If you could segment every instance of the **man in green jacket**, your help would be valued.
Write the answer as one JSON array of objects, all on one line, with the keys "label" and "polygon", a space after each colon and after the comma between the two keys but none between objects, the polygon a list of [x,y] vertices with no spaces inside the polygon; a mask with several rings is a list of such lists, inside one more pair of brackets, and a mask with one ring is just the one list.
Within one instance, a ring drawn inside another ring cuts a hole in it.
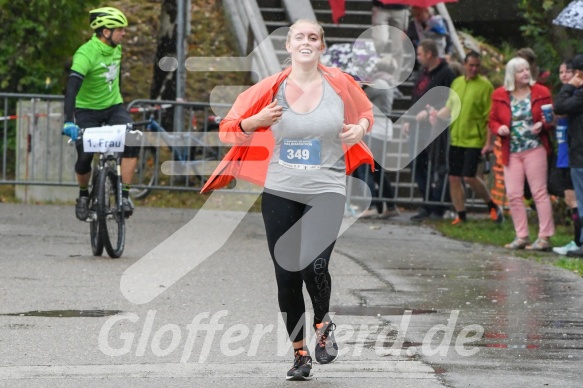
[{"label": "man in green jacket", "polygon": [[458,118],[450,124],[449,174],[450,192],[451,200],[458,215],[451,224],[458,224],[466,221],[465,195],[464,182],[470,185],[477,197],[481,198],[488,206],[491,219],[499,223],[503,221],[502,209],[492,201],[488,190],[483,180],[477,176],[477,168],[481,158],[491,152],[493,148],[490,132],[487,127],[488,118],[491,107],[493,87],[489,80],[479,74],[481,59],[477,52],[471,51],[466,56],[464,60],[465,75],[456,78],[451,85],[452,93],[457,93],[459,99],[450,97],[445,107],[438,111],[433,110],[430,115],[433,121],[438,119],[448,120],[453,112],[459,112]]}]

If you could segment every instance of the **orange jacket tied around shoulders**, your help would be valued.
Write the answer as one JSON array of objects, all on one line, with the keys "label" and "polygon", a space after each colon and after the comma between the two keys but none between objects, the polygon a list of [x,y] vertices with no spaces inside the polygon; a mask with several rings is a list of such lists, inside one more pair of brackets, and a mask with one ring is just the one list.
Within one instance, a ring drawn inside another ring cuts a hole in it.
[{"label": "orange jacket tied around shoulders", "polygon": [[[239,95],[233,106],[226,117],[222,120],[219,129],[219,135],[222,142],[234,145],[220,163],[202,189],[201,193],[207,192],[225,187],[234,179],[242,179],[261,186],[264,184],[270,159],[275,145],[274,139],[269,127],[263,127],[250,134],[244,133],[239,126],[241,121],[258,113],[266,106],[272,102],[280,85],[287,77],[291,71],[291,67],[279,73],[266,78]],[[364,118],[369,121],[369,133],[374,123],[372,104],[358,83],[348,74],[336,68],[330,68],[319,64],[318,66],[324,77],[343,101],[344,107],[344,123],[349,124],[357,123],[359,119]],[[371,151],[362,140],[353,146],[343,145],[345,153],[346,175],[351,174],[359,165],[368,164],[374,169],[374,161]]]}]

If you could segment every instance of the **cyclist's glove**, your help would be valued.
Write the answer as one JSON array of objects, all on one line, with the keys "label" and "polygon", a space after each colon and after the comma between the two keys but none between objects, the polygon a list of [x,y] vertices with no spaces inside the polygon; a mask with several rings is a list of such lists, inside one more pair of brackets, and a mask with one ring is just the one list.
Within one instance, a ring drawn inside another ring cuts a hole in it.
[{"label": "cyclist's glove", "polygon": [[69,136],[73,141],[77,140],[79,132],[79,127],[75,124],[70,122],[66,122],[63,127],[62,134]]}]

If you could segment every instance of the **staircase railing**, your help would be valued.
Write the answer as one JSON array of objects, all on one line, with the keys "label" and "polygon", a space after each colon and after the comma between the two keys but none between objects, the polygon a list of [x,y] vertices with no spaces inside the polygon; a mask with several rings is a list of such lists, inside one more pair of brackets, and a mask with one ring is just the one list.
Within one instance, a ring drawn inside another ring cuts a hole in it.
[{"label": "staircase railing", "polygon": [[255,74],[252,75],[252,80],[257,81],[282,70],[278,60],[256,0],[223,0],[223,5],[231,26],[236,37],[240,52],[242,56],[246,56],[250,55],[251,69]]},{"label": "staircase railing", "polygon": [[451,41],[456,53],[461,61],[465,56],[465,52],[461,43],[455,27],[447,9],[446,5],[444,3],[440,3],[435,6],[437,11],[443,18],[446,21],[450,35]]},{"label": "staircase railing", "polygon": [[282,0],[283,5],[286,13],[289,19],[292,23],[300,19],[310,19],[315,20],[317,19],[312,6],[309,0]]}]

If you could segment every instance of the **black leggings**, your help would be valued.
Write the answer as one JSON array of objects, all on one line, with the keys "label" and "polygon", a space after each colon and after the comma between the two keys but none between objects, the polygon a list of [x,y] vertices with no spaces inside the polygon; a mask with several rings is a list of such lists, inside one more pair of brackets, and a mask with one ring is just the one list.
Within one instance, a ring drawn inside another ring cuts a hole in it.
[{"label": "black leggings", "polygon": [[262,211],[270,253],[274,263],[278,292],[279,307],[286,322],[286,327],[291,340],[297,342],[305,338],[305,307],[302,289],[304,281],[312,302],[314,313],[314,325],[328,319],[331,290],[331,279],[328,269],[330,257],[342,222],[345,205],[345,196],[337,193],[326,193],[315,195],[300,195],[269,191],[265,191],[262,200]]}]

